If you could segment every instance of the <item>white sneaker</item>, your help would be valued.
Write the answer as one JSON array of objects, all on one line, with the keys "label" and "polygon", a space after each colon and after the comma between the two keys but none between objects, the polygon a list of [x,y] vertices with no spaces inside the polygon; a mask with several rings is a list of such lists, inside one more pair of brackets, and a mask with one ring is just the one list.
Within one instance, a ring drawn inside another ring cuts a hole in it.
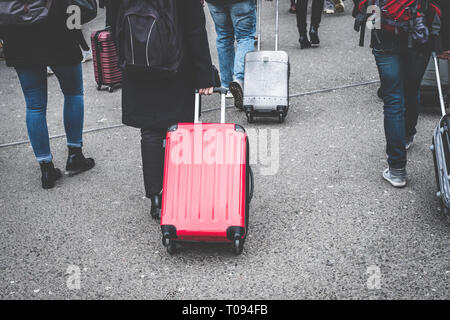
[{"label": "white sneaker", "polygon": [[336,12],[341,13],[343,13],[345,10],[345,6],[342,0],[333,0],[335,7]]},{"label": "white sneaker", "polygon": [[83,51],[83,58],[82,63],[84,63],[93,59],[92,52],[91,50],[87,51]]},{"label": "white sneaker", "polygon": [[383,173],[383,178],[388,181],[391,185],[397,188],[402,188],[406,186],[406,180],[407,178],[406,169],[393,169],[387,168]]},{"label": "white sneaker", "polygon": [[47,65],[47,75],[49,76],[54,74],[53,70],[49,67]]},{"label": "white sneaker", "polygon": [[406,142],[405,146],[406,150],[409,150],[413,143],[415,136],[416,135],[411,136],[406,138]]}]

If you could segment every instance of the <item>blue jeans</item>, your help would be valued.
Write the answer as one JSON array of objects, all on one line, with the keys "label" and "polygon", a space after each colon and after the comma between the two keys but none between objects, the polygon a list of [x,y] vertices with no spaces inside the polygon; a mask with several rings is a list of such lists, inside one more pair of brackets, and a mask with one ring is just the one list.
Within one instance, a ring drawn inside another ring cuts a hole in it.
[{"label": "blue jeans", "polygon": [[406,167],[407,158],[405,145],[407,137],[411,137],[415,135],[419,112],[420,98],[420,85],[429,60],[431,51],[425,48],[418,48],[408,49],[406,41],[400,41],[392,39],[375,45],[373,51],[379,72],[380,77],[384,103],[384,126],[387,145],[386,150],[389,167],[395,169],[400,169]]},{"label": "blue jeans", "polygon": [[[50,149],[49,135],[46,118],[47,102],[47,73],[46,66],[40,66],[38,67],[16,67],[17,72],[25,98],[27,110],[26,111],[26,120],[29,138],[38,163],[52,161],[52,155]],[[84,115],[84,100],[82,70],[81,64],[69,66],[53,66],[51,67],[59,81],[61,89],[64,95],[64,125],[67,138],[67,145],[71,147],[82,147],[82,134]]]},{"label": "blue jeans", "polygon": [[[247,0],[241,2],[229,4],[219,5],[208,4],[212,19],[214,20],[217,37],[216,43],[218,52],[221,75],[222,86],[228,88],[231,81],[234,80],[244,81],[244,71],[245,55],[250,51],[254,50],[256,27],[256,0]],[[235,40],[238,43],[235,50]]]}]

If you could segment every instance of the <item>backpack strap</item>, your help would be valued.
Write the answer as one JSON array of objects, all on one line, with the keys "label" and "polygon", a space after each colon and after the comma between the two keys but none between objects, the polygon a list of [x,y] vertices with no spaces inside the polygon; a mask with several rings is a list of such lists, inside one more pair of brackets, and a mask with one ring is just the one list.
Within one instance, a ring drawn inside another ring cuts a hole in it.
[{"label": "backpack strap", "polygon": [[408,36],[408,47],[409,49],[413,48],[413,33],[416,27],[417,23],[417,17],[419,6],[419,2],[420,4],[421,0],[416,0],[415,5],[416,6],[413,6],[411,11],[412,17],[413,18],[409,21]]}]

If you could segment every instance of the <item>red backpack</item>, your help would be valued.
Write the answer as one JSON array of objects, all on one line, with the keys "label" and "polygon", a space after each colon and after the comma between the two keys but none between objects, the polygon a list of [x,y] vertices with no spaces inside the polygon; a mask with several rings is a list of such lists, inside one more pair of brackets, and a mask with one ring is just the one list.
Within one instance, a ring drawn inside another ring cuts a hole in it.
[{"label": "red backpack", "polygon": [[426,1],[418,0],[361,0],[359,6],[360,11],[364,10],[365,6],[369,6],[373,5],[378,6],[381,10],[381,29],[398,34],[407,34],[413,29],[418,20],[423,21],[424,14],[423,13],[424,5],[422,4]]}]

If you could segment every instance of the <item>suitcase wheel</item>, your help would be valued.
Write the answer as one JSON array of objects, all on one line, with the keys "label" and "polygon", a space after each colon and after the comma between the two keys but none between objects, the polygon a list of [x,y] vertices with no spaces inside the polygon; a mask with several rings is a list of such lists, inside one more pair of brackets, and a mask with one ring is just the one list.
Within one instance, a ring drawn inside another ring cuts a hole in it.
[{"label": "suitcase wheel", "polygon": [[113,93],[114,89],[113,85],[112,87],[111,85],[108,89],[109,93]]},{"label": "suitcase wheel", "polygon": [[165,246],[168,253],[172,255],[173,254],[176,252],[176,243],[172,240],[166,237],[164,237],[163,241]]},{"label": "suitcase wheel", "polygon": [[247,115],[247,119],[248,123],[253,123],[254,121],[254,116],[252,114],[248,113]]},{"label": "suitcase wheel", "polygon": [[237,255],[239,255],[243,252],[244,240],[241,238],[235,238],[233,242],[233,253]]},{"label": "suitcase wheel", "polygon": [[101,91],[102,89],[102,85],[98,85],[97,88],[98,91]]},{"label": "suitcase wheel", "polygon": [[280,113],[278,118],[279,122],[279,123],[283,123],[285,119],[285,116],[281,113]]}]

